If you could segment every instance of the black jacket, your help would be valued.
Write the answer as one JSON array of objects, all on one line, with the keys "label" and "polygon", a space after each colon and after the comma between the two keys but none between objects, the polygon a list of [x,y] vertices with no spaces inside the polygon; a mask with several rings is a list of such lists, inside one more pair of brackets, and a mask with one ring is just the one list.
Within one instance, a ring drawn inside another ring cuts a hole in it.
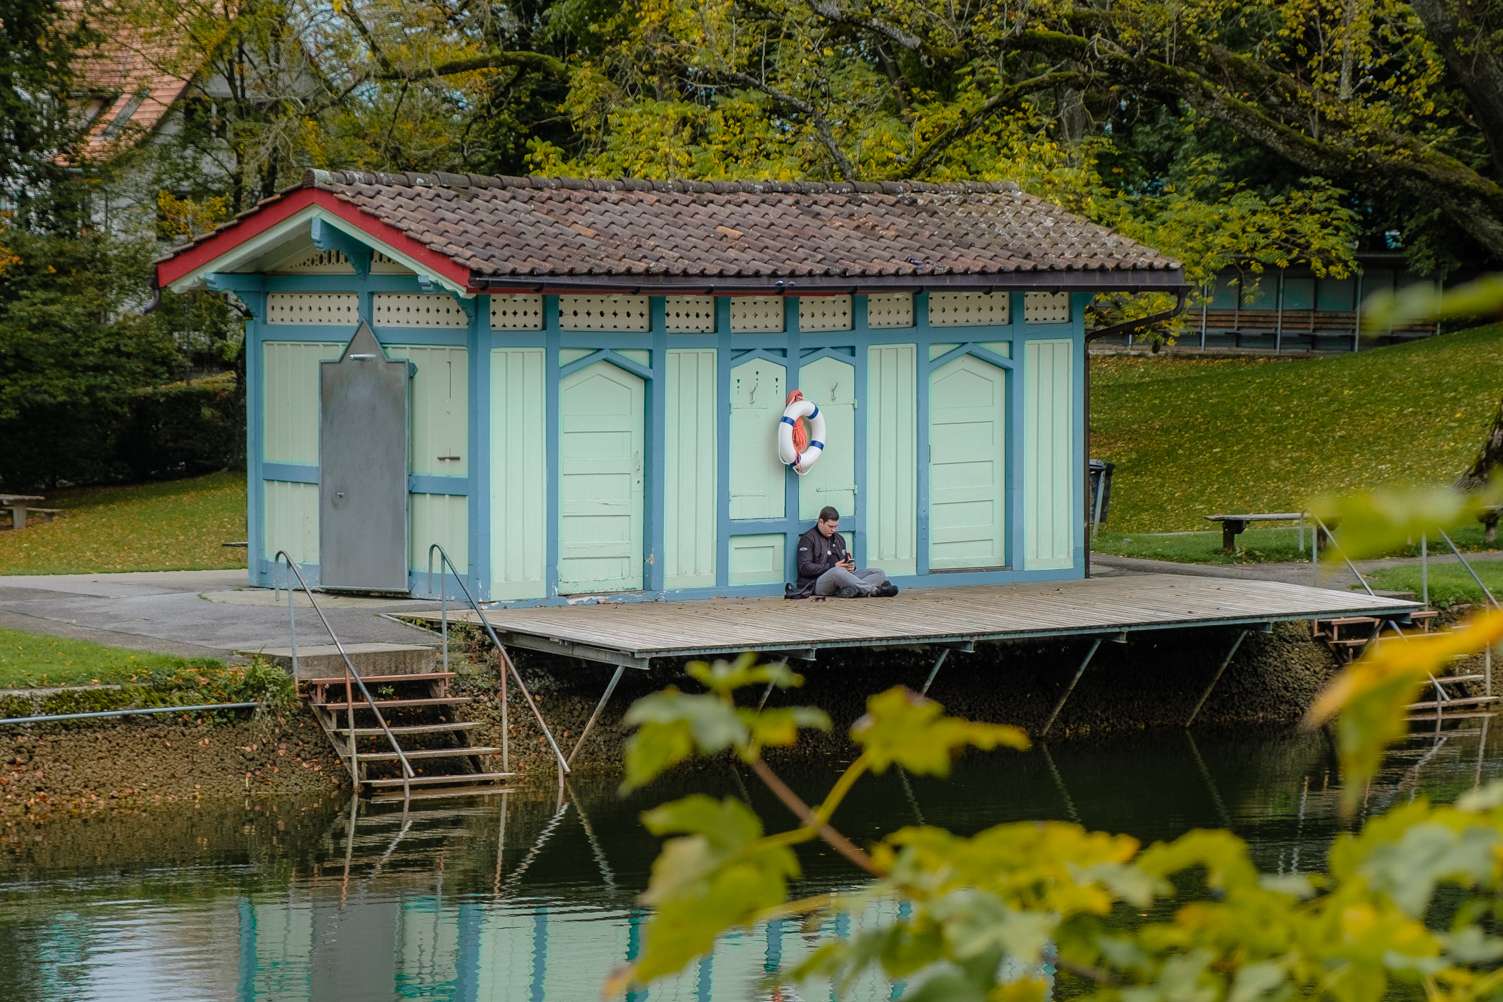
[{"label": "black jacket", "polygon": [[846,558],[847,554],[845,541],[839,533],[834,533],[828,538],[823,536],[815,525],[799,537],[796,558],[797,580],[786,591],[788,597],[801,598],[813,595],[816,579]]}]

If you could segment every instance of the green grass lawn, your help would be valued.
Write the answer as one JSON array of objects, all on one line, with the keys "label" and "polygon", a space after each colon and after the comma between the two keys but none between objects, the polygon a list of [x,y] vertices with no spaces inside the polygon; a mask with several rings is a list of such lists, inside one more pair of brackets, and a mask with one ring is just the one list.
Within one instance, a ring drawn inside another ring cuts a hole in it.
[{"label": "green grass lawn", "polygon": [[117,684],[146,681],[153,676],[200,668],[218,668],[222,663],[211,659],[190,659],[110,647],[87,641],[33,634],[0,628],[0,688],[70,685]]},{"label": "green grass lawn", "polygon": [[[1432,605],[1481,604],[1486,600],[1464,568],[1454,564],[1432,564],[1429,569],[1429,597]],[[1365,575],[1374,589],[1411,592],[1417,599],[1421,594],[1421,576],[1419,566],[1407,566],[1378,570]],[[1473,567],[1495,597],[1503,598],[1503,559],[1481,559],[1470,561]]]},{"label": "green grass lawn", "polygon": [[52,522],[33,521],[21,531],[0,531],[0,574],[37,574],[228,568],[245,566],[245,550],[222,547],[223,542],[246,539],[244,473],[215,473],[209,475],[155,483],[58,490],[48,495],[46,506],[64,509]]},{"label": "green grass lawn", "polygon": [[[1092,536],[1093,550],[1107,554],[1192,563],[1221,564],[1308,560],[1312,527],[1306,525],[1304,541],[1305,549],[1301,550],[1298,530],[1292,525],[1270,525],[1266,527],[1250,527],[1237,537],[1238,552],[1233,556],[1222,552],[1222,537],[1219,528],[1201,532],[1147,533],[1103,532]],[[1459,548],[1468,552],[1493,552],[1495,548],[1484,545],[1482,526],[1464,527],[1449,534]],[[1387,556],[1419,556],[1419,548],[1417,544],[1392,552]],[[1443,542],[1433,538],[1429,548],[1431,556],[1447,552]]]},{"label": "green grass lawn", "polygon": [[1092,456],[1116,463],[1108,529],[1117,534],[1203,529],[1206,513],[1298,511],[1312,495],[1415,482],[1451,482],[1473,459],[1503,394],[1503,327],[1493,326],[1397,346],[1327,357],[1287,359],[1108,356],[1092,360]]}]

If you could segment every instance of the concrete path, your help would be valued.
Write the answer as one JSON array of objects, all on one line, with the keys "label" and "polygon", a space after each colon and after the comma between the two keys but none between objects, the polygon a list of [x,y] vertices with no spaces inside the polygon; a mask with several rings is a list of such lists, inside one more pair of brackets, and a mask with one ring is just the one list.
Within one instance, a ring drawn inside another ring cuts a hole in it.
[{"label": "concrete path", "polygon": [[[1308,561],[1237,564],[1194,564],[1093,553],[1091,557],[1093,572],[1108,570],[1131,573],[1169,573],[1196,576],[1266,580],[1343,590],[1357,586],[1356,578],[1343,564],[1315,566]],[[1380,569],[1402,566],[1420,566],[1420,557],[1391,557],[1356,561],[1356,566],[1365,574]],[[1465,555],[1474,564],[1499,560],[1499,553],[1488,551]],[[1429,557],[1430,566],[1458,563],[1455,555],[1432,553]]]},{"label": "concrete path", "polygon": [[[125,648],[189,656],[230,657],[235,651],[286,646],[288,638],[287,594],[247,588],[244,570],[33,576],[0,576],[0,627],[88,640]],[[436,640],[431,633],[383,618],[380,613],[433,607],[433,602],[320,595],[319,602],[341,640],[350,643],[422,643]],[[299,643],[326,643],[327,638],[303,596],[299,596],[298,633]]]}]

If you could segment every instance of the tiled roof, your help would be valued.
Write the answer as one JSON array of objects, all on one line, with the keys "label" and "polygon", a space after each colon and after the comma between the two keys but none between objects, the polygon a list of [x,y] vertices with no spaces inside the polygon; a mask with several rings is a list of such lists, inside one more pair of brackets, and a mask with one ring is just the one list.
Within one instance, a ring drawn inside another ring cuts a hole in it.
[{"label": "tiled roof", "polygon": [[316,188],[394,228],[410,239],[468,269],[473,287],[537,284],[676,286],[755,287],[786,279],[789,286],[883,285],[1026,286],[1101,288],[1178,287],[1182,282],[1180,263],[1006,183],[916,183],[712,182],[527,178],[440,174],[377,174],[349,171],[309,171],[299,188]]},{"label": "tiled roof", "polygon": [[[100,102],[89,110],[96,111],[88,128],[82,150],[84,157],[97,158],[134,143],[157,127],[186,88],[190,79],[169,69],[178,59],[176,46],[160,37],[150,37],[121,17],[93,21],[99,40],[81,51],[74,60],[75,85],[90,102]],[[76,15],[90,9],[76,0],[64,5]]]}]

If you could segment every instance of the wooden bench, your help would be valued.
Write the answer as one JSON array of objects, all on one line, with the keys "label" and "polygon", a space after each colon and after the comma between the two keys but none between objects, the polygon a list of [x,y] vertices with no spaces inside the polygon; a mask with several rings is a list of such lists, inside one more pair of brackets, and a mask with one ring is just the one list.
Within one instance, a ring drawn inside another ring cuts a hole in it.
[{"label": "wooden bench", "polygon": [[1206,520],[1221,524],[1222,531],[1223,553],[1236,554],[1236,536],[1240,535],[1251,522],[1296,522],[1298,526],[1300,551],[1304,551],[1304,525],[1308,516],[1302,512],[1277,513],[1219,514],[1205,516]]}]

